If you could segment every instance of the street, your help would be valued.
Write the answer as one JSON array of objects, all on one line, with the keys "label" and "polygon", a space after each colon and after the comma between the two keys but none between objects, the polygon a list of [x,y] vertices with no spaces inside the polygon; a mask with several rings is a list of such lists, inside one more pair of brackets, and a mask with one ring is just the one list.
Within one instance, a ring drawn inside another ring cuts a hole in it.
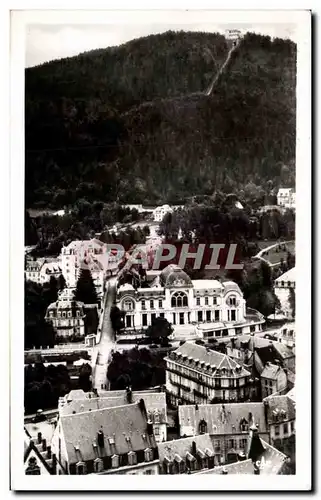
[{"label": "street", "polygon": [[115,276],[109,280],[106,293],[105,300],[104,316],[103,318],[101,339],[94,349],[98,350],[95,368],[94,367],[93,387],[99,391],[101,389],[106,387],[108,389],[107,373],[108,365],[111,359],[111,353],[115,346],[114,334],[111,323],[110,316],[110,311],[115,299],[117,278]]}]

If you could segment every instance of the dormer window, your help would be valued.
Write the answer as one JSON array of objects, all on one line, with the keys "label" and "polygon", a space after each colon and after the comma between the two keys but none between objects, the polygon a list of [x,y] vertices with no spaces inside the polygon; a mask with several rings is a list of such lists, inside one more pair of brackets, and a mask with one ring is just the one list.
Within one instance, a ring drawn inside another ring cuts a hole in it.
[{"label": "dormer window", "polygon": [[153,460],[153,450],[149,448],[148,448],[144,450],[144,456],[145,462],[148,462]]},{"label": "dormer window", "polygon": [[205,420],[203,419],[202,419],[199,424],[199,432],[200,434],[204,434],[207,433],[207,424]]},{"label": "dormer window", "polygon": [[244,419],[242,419],[240,423],[240,426],[241,432],[248,432],[249,428],[249,426],[248,422]]},{"label": "dormer window", "polygon": [[154,421],[155,423],[159,423],[160,421],[160,416],[158,411],[156,410],[154,414]]},{"label": "dormer window", "polygon": [[111,458],[112,464],[112,468],[118,468],[119,466],[119,456],[117,455],[113,455]]},{"label": "dormer window", "polygon": [[94,472],[98,473],[99,472],[103,471],[103,463],[102,459],[98,458],[94,460]]},{"label": "dormer window", "polygon": [[85,473],[85,464],[84,462],[80,462],[76,464],[76,471],[77,475],[84,475]]},{"label": "dormer window", "polygon": [[128,465],[136,465],[137,463],[137,454],[135,452],[131,451],[128,454]]},{"label": "dormer window", "polygon": [[108,440],[110,445],[114,445],[115,443],[114,438],[110,437]]}]

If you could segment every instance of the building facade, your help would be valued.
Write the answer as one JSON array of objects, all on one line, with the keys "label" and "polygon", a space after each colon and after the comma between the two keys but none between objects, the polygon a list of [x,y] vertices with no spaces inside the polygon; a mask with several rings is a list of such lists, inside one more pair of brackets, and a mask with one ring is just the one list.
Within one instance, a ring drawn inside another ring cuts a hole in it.
[{"label": "building facade", "polygon": [[60,473],[76,475],[93,474],[146,475],[158,474],[159,461],[157,448],[152,425],[148,423],[144,401],[138,403],[109,408],[105,408],[60,416],[52,440],[52,448],[56,455]]},{"label": "building facade", "polygon": [[[292,320],[295,315],[293,309],[293,299],[295,299],[296,281],[296,276],[295,267],[294,267],[276,279],[274,283],[274,291],[276,295],[280,302],[281,310],[284,315],[288,320]],[[292,297],[292,304],[291,301],[291,295]]]},{"label": "building facade", "polygon": [[176,350],[172,352],[165,358],[166,364],[166,389],[172,404],[175,405],[186,403],[203,404],[222,401],[242,401],[247,400],[250,394],[251,380],[251,376],[250,372],[226,355],[221,353],[190,342],[186,342]]},{"label": "building facade", "polygon": [[135,288],[130,284],[126,283],[117,289],[116,304],[125,314],[125,330],[130,331],[140,330],[148,327],[157,316],[166,318],[177,330],[185,325],[192,325],[196,337],[207,339],[228,335],[233,335],[250,331],[259,331],[264,321],[262,315],[248,315],[242,292],[236,283],[229,281],[222,283],[216,280],[193,280],[181,269],[176,265],[170,264],[153,281],[148,288]]},{"label": "building facade", "polygon": [[279,393],[286,390],[288,384],[287,375],[284,369],[280,365],[276,365],[269,362],[267,362],[263,370],[260,375],[261,381],[261,389],[262,399],[270,395]]},{"label": "building facade", "polygon": [[167,204],[160,206],[156,207],[153,211],[153,218],[155,222],[161,222],[166,214],[168,213],[172,213],[173,211],[173,209],[168,205]]},{"label": "building facade", "polygon": [[277,204],[282,207],[291,209],[295,208],[295,193],[293,189],[291,188],[280,188],[277,194]]},{"label": "building facade", "polygon": [[242,403],[220,404],[192,405],[181,405],[178,407],[179,427],[180,436],[195,436],[206,433],[210,434],[214,448],[214,464],[219,465],[233,462],[244,459],[246,454],[247,448],[249,431],[252,425],[256,425],[260,437],[268,442],[269,438],[269,430],[263,403],[259,402],[246,402]]},{"label": "building facade", "polygon": [[58,300],[48,306],[45,317],[46,321],[51,322],[57,336],[67,340],[73,337],[85,337],[85,320],[84,303],[71,299],[68,294],[60,294]]}]

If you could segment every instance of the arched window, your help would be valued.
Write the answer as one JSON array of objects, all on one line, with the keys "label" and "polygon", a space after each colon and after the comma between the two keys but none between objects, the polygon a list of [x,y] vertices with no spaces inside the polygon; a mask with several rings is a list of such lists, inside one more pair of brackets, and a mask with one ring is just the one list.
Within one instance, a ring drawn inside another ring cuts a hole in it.
[{"label": "arched window", "polygon": [[137,454],[135,452],[131,451],[128,454],[128,465],[136,465],[137,463]]},{"label": "arched window", "polygon": [[132,300],[130,299],[125,299],[123,303],[123,309],[126,311],[132,311],[134,308],[134,304]]},{"label": "arched window", "polygon": [[171,300],[171,306],[174,307],[187,307],[188,305],[188,300],[187,295],[183,292],[176,292],[172,295]]},{"label": "arched window", "polygon": [[103,463],[102,459],[98,458],[97,457],[94,461],[94,472],[98,473],[99,472],[103,471]]},{"label": "arched window", "polygon": [[230,295],[227,300],[229,306],[236,306],[237,304],[237,299],[235,295]]},{"label": "arched window", "polygon": [[199,432],[200,434],[204,434],[207,433],[207,424],[205,420],[203,419],[202,419],[199,424]]}]

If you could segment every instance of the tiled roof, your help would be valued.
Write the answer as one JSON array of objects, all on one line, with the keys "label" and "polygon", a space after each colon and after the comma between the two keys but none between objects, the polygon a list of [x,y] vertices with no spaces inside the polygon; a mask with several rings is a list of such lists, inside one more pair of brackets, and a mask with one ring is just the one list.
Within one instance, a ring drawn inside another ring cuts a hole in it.
[{"label": "tiled roof", "polygon": [[206,290],[206,289],[210,290],[217,289],[221,290],[222,289],[222,285],[220,281],[216,280],[206,279],[201,279],[199,280],[192,280],[192,282],[194,289],[199,290]]},{"label": "tiled roof", "polygon": [[[90,398],[86,397],[86,393],[74,395],[74,397],[71,393],[66,397],[67,401],[60,409],[60,415],[69,415],[75,413],[87,412],[87,411],[114,407],[128,404],[126,390],[122,391],[106,391],[102,397],[93,396]],[[155,411],[158,414],[160,423],[167,423],[166,406],[166,396],[165,392],[153,392],[149,393],[136,391],[132,391],[132,403],[137,403],[143,398],[148,416],[154,422],[155,416]],[[70,391],[74,393],[79,391]]]},{"label": "tiled roof", "polygon": [[194,456],[193,449],[193,442],[195,443],[195,447],[196,455],[198,450],[206,456],[213,456],[214,452],[214,448],[209,434],[202,434],[204,435],[193,436],[193,437],[177,439],[170,441],[158,443],[158,449],[160,462],[163,462],[165,458],[169,461],[173,461],[175,457],[179,457],[184,460],[185,460],[188,453]]},{"label": "tiled roof", "polygon": [[183,287],[191,287],[192,283],[191,279],[186,272],[182,270],[179,266],[174,264],[170,264],[161,272],[160,278],[161,284],[167,287],[174,285],[176,281],[181,282]]},{"label": "tiled roof", "polygon": [[294,401],[287,395],[272,395],[265,398],[264,401],[267,405],[267,416],[269,425],[278,421],[294,420],[296,416],[296,410]]},{"label": "tiled roof", "polygon": [[[267,443],[265,441],[261,440],[265,450],[263,454],[264,460],[261,459],[260,474],[267,475],[277,475],[281,473],[285,463],[286,457],[284,454]],[[240,474],[245,475],[254,474],[254,469],[253,464],[251,458],[246,460],[237,462],[229,464],[222,466],[218,466],[208,470],[195,473],[198,474],[223,474],[224,472],[228,474]]]},{"label": "tiled roof", "polygon": [[180,426],[191,426],[194,430],[194,432],[198,432],[199,424],[202,419],[207,423],[207,432],[212,435],[217,434],[234,434],[242,432],[240,426],[242,419],[251,426],[253,422],[258,426],[260,434],[268,431],[265,419],[264,406],[261,402],[245,402],[243,403],[216,404],[198,405],[196,410],[196,405],[178,405],[179,422]]},{"label": "tiled roof", "polygon": [[[191,342],[186,342],[176,350],[170,354],[168,359],[173,360],[183,365],[189,366],[193,369],[201,372],[202,373],[207,373],[214,377],[218,376],[219,370],[221,375],[227,378],[234,377],[232,378],[239,377],[250,376],[250,373],[230,357],[217,351],[199,345]],[[202,367],[199,363],[203,363]],[[225,373],[221,371],[225,369]],[[192,360],[187,359],[192,357]]]},{"label": "tiled roof", "polygon": [[276,285],[277,284],[282,281],[287,282],[287,281],[294,282],[296,281],[296,274],[295,267],[292,268],[280,276],[275,280]]},{"label": "tiled roof", "polygon": [[263,370],[260,377],[274,380],[281,369],[279,365],[275,365],[271,363],[267,363],[269,364],[265,365]]},{"label": "tiled roof", "polygon": [[[155,448],[156,444],[154,436],[147,433],[147,420],[145,415],[137,403],[128,405],[96,410],[60,417],[62,432],[64,436],[69,464],[77,463],[80,459],[84,461],[94,460],[97,456],[94,446],[97,442],[98,436],[98,431],[103,431],[104,447],[100,450],[101,456],[111,456],[115,454],[124,454],[130,451],[136,451],[143,450],[147,448]],[[75,449],[78,447],[79,451]]]},{"label": "tiled roof", "polygon": [[239,287],[236,282],[230,281],[227,281],[223,282],[224,293],[226,293],[232,291],[238,292],[238,293],[242,295],[242,293]]}]

